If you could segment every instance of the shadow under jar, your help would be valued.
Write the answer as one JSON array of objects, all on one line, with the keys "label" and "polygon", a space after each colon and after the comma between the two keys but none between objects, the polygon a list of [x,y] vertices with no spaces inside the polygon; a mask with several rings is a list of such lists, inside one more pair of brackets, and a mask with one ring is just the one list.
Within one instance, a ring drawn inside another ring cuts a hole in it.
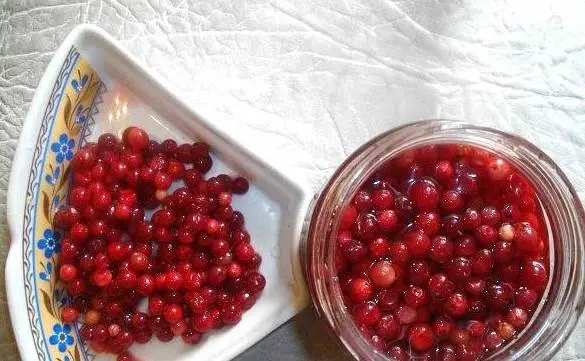
[{"label": "shadow under jar", "polygon": [[320,316],[325,318],[329,326],[352,355],[358,360],[390,360],[385,352],[375,349],[370,341],[363,335],[346,306],[335,263],[336,241],[340,224],[340,213],[352,200],[355,194],[385,162],[406,151],[429,145],[450,144],[461,144],[485,150],[505,160],[526,178],[535,191],[537,207],[544,224],[547,257],[548,281],[539,302],[527,323],[515,337],[500,347],[483,355],[481,360],[550,360],[559,349],[573,330],[585,304],[584,290],[585,272],[584,252],[585,215],[578,196],[565,175],[551,159],[536,147],[522,138],[492,129],[474,126],[462,122],[445,120],[429,120],[410,124],[389,131],[373,139],[354,152],[336,171],[313,204],[307,222],[308,228],[305,234],[302,258],[312,300]]}]

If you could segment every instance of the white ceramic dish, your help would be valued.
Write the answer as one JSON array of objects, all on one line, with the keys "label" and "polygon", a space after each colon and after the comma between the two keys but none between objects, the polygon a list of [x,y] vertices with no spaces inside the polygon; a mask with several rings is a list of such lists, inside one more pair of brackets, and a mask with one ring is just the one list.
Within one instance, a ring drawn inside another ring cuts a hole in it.
[{"label": "white ceramic dish", "polygon": [[[298,255],[301,229],[310,200],[308,189],[262,161],[261,157],[242,148],[234,136],[214,127],[210,121],[202,118],[188,105],[167,89],[161,79],[144,68],[101,29],[85,25],[77,28],[69,35],[55,54],[40,82],[24,124],[11,172],[8,197],[8,217],[11,245],[6,265],[6,285],[11,318],[22,360],[78,361],[92,359],[95,355],[80,343],[76,326],[62,325],[57,313],[67,299],[54,277],[56,258],[58,254],[58,236],[48,232],[53,211],[62,203],[67,190],[66,171],[68,164],[68,152],[105,131],[117,132],[131,124],[139,125],[159,139],[170,137],[183,141],[204,140],[212,147],[214,160],[213,174],[223,172],[243,174],[251,180],[252,187],[247,196],[234,199],[235,207],[241,209],[246,216],[246,224],[255,245],[263,257],[261,269],[267,280],[267,286],[257,304],[246,313],[239,325],[210,333],[199,345],[187,346],[177,339],[165,345],[154,339],[146,345],[133,346],[131,351],[142,360],[229,360],[262,338],[307,305],[307,295]],[[114,359],[113,355],[97,355],[96,361]]]}]

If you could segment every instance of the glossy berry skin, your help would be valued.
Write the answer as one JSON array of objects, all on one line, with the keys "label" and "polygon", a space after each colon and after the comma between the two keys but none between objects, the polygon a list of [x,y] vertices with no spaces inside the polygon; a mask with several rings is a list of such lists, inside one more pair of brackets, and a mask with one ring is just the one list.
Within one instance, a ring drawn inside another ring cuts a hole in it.
[{"label": "glossy berry skin", "polygon": [[410,253],[415,257],[421,257],[425,256],[427,252],[431,249],[432,243],[429,237],[422,231],[413,231],[415,232],[410,232],[405,235],[405,242],[407,246]]},{"label": "glossy berry skin", "polygon": [[165,319],[170,323],[172,323],[180,321],[183,317],[183,312],[181,306],[180,306],[176,304],[169,304],[164,307],[163,314]]},{"label": "glossy berry skin", "polygon": [[233,193],[238,194],[242,194],[246,193],[249,189],[249,184],[247,180],[242,177],[238,177],[233,180],[232,185],[232,189]]},{"label": "glossy berry skin", "polygon": [[379,261],[370,268],[369,273],[369,277],[374,287],[381,288],[386,288],[390,286],[394,282],[396,278],[396,274],[394,269],[391,263],[387,261]]},{"label": "glossy berry skin", "polygon": [[373,292],[373,288],[371,284],[367,279],[359,278],[351,281],[349,291],[349,296],[353,302],[358,303],[368,300],[372,296]]},{"label": "glossy berry skin", "polygon": [[148,146],[149,140],[148,134],[143,130],[137,127],[131,127],[126,129],[123,135],[123,141],[132,149],[136,151],[142,151]]},{"label": "glossy berry skin", "polygon": [[401,327],[399,323],[393,315],[389,314],[384,316],[379,319],[375,326],[376,333],[381,336],[384,340],[389,341],[396,340],[400,335]]},{"label": "glossy berry skin", "polygon": [[439,187],[436,183],[429,179],[423,179],[415,181],[410,187],[409,190],[409,196],[415,208],[416,208],[422,211],[426,211],[435,209],[440,200],[440,191]]},{"label": "glossy berry skin", "polygon": [[67,283],[71,282],[76,279],[78,273],[77,269],[74,265],[70,264],[65,264],[60,267],[59,272],[59,277],[63,282]]},{"label": "glossy berry skin", "polygon": [[378,306],[373,302],[364,302],[366,303],[359,304],[354,307],[352,314],[358,325],[372,326],[376,325],[382,316],[382,312]]},{"label": "glossy berry skin", "polygon": [[418,324],[411,327],[408,331],[408,339],[409,343],[413,350],[419,352],[423,352],[429,350],[432,346],[434,342],[434,335],[431,326],[426,324]]},{"label": "glossy berry skin", "polygon": [[466,296],[460,293],[454,293],[447,299],[444,306],[445,308],[445,312],[450,316],[455,319],[461,318],[467,314],[469,308],[469,304]]}]

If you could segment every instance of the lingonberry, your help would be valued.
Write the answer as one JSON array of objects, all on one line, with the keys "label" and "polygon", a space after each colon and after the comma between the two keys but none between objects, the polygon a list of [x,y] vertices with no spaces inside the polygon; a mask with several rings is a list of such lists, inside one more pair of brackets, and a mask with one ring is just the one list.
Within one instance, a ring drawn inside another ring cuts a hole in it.
[{"label": "lingonberry", "polygon": [[392,341],[396,339],[400,336],[401,328],[400,324],[392,314],[388,314],[378,318],[380,319],[378,321],[375,325],[375,330],[376,334],[382,338],[387,341]]},{"label": "lingonberry", "polygon": [[66,283],[73,282],[71,281],[75,280],[78,274],[77,268],[74,265],[70,264],[62,264],[59,270],[59,276],[60,280]]},{"label": "lingonberry", "polygon": [[515,225],[514,230],[513,242],[515,247],[520,253],[525,254],[530,254],[536,250],[538,246],[538,236],[536,231],[532,225],[528,223],[523,222]]},{"label": "lingonberry", "polygon": [[242,314],[242,309],[240,304],[232,303],[221,309],[221,319],[225,325],[232,325],[236,324],[241,320]]},{"label": "lingonberry", "polygon": [[523,263],[520,278],[522,285],[527,287],[538,291],[542,291],[546,286],[548,280],[548,276],[546,268],[542,262],[534,260],[527,260]]},{"label": "lingonberry", "polygon": [[128,127],[123,133],[123,142],[128,146],[135,151],[141,151],[145,149],[149,144],[149,136],[145,131],[138,127]]},{"label": "lingonberry", "polygon": [[422,260],[413,260],[409,265],[407,271],[408,279],[412,284],[422,286],[426,286],[430,277],[432,272],[432,268],[429,262]]},{"label": "lingonberry", "polygon": [[358,325],[372,326],[376,325],[382,316],[382,312],[378,306],[373,302],[369,301],[357,305],[353,308],[352,315]]},{"label": "lingonberry", "polygon": [[363,302],[371,298],[373,294],[373,288],[371,284],[367,279],[362,278],[358,278],[351,281],[349,286],[348,293],[349,297],[353,302],[358,303]]},{"label": "lingonberry", "polygon": [[434,342],[434,334],[430,325],[426,324],[417,324],[410,327],[407,334],[407,338],[410,345],[412,349],[418,352],[423,352],[429,350],[433,346]]},{"label": "lingonberry", "polygon": [[75,307],[69,306],[64,306],[61,312],[61,318],[64,323],[72,323],[76,321],[78,317],[79,313],[77,309]]},{"label": "lingonberry", "polygon": [[468,235],[464,235],[457,238],[454,244],[454,255],[462,257],[469,257],[475,254],[477,250],[477,242],[475,237]]},{"label": "lingonberry", "polygon": [[460,191],[454,190],[449,190],[442,194],[441,203],[441,207],[444,211],[449,212],[455,212],[461,209],[464,205],[464,198]]},{"label": "lingonberry", "polygon": [[418,214],[415,218],[414,224],[416,229],[424,231],[425,234],[431,236],[438,232],[441,226],[441,223],[439,214],[435,212],[423,212]]},{"label": "lingonberry", "polygon": [[426,290],[418,286],[410,285],[406,289],[403,296],[405,304],[409,306],[414,308],[418,308],[425,304],[429,301],[428,296]]},{"label": "lingonberry", "polygon": [[452,241],[448,238],[444,236],[438,235],[432,238],[431,244],[431,248],[429,252],[428,257],[433,261],[442,264],[448,261],[452,256],[454,252],[454,246]]},{"label": "lingonberry", "polygon": [[181,306],[177,304],[168,304],[164,306],[163,315],[166,321],[170,323],[175,323],[183,319],[183,311]]},{"label": "lingonberry", "polygon": [[453,318],[457,319],[461,318],[467,314],[469,308],[469,304],[466,296],[460,293],[453,293],[446,301],[444,307],[447,314]]},{"label": "lingonberry", "polygon": [[443,274],[436,274],[430,277],[428,284],[428,287],[431,297],[435,298],[440,300],[445,299],[450,296],[453,292],[455,288],[455,284],[450,280]]},{"label": "lingonberry", "polygon": [[536,305],[538,301],[539,296],[537,292],[532,289],[524,287],[520,287],[517,291],[515,297],[515,302],[516,306],[523,309],[528,311],[533,309]]},{"label": "lingonberry", "polygon": [[233,180],[232,185],[232,189],[233,193],[238,194],[242,194],[246,193],[249,189],[249,183],[247,179],[242,177],[238,177]]},{"label": "lingonberry", "polygon": [[455,327],[455,323],[449,318],[444,316],[438,316],[434,321],[432,326],[436,337],[443,340],[448,338],[451,334]]},{"label": "lingonberry", "polygon": [[396,278],[396,274],[394,268],[390,262],[382,260],[374,264],[370,269],[368,274],[371,281],[373,285],[377,288],[386,288],[390,286],[394,282]]},{"label": "lingonberry", "polygon": [[[389,252],[389,247],[390,245],[388,241],[384,238],[376,238],[369,243],[368,248],[370,255],[374,258],[379,258],[384,256],[388,254]],[[344,245],[340,247],[343,249]],[[341,253],[336,253],[339,254]]]},{"label": "lingonberry", "polygon": [[438,185],[434,181],[429,178],[424,178],[415,181],[411,184],[408,190],[408,195],[412,202],[414,207],[422,211],[431,210],[435,208],[440,201],[441,196],[441,192]]},{"label": "lingonberry", "polygon": [[432,243],[428,235],[423,232],[419,230],[406,233],[404,237],[405,242],[409,252],[412,256],[417,257],[424,257],[431,248]]}]

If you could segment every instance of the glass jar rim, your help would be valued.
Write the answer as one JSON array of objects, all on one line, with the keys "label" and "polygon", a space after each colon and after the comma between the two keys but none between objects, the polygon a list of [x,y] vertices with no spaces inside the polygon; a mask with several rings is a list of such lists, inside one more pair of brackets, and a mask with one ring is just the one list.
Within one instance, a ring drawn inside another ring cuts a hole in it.
[{"label": "glass jar rim", "polygon": [[[585,252],[585,213],[578,197],[569,180],[552,159],[531,143],[518,136],[487,127],[476,126],[460,121],[441,119],[434,119],[407,124],[390,130],[370,140],[349,156],[337,169],[314,202],[308,215],[301,260],[305,267],[305,274],[314,306],[343,344],[357,358],[367,360],[388,360],[385,356],[378,352],[364,339],[343,308],[341,298],[331,300],[330,292],[338,286],[333,265],[332,252],[327,252],[337,231],[338,220],[335,216],[362,183],[373,173],[374,169],[388,159],[401,152],[421,145],[460,142],[476,146],[496,153],[511,161],[523,173],[528,175],[532,183],[539,182],[539,189],[550,193],[542,196],[553,203],[555,213],[548,214],[557,226],[563,226],[558,235],[553,235],[557,241],[564,240],[567,246],[561,250],[551,246],[551,251],[558,250],[557,254],[552,255],[551,262],[558,262],[551,270],[547,297],[543,297],[539,312],[532,317],[531,322],[517,339],[486,358],[486,360],[499,360],[514,351],[514,357],[548,360],[557,352],[574,328],[585,304],[584,286],[585,266],[583,259]],[[539,316],[544,316],[543,309],[555,312],[555,324],[549,323],[544,332],[541,324],[536,343],[534,335],[525,337],[527,331]],[[550,343],[545,346],[539,345],[543,341]],[[513,349],[521,344],[521,350]],[[552,284],[553,280],[559,284]]]}]

